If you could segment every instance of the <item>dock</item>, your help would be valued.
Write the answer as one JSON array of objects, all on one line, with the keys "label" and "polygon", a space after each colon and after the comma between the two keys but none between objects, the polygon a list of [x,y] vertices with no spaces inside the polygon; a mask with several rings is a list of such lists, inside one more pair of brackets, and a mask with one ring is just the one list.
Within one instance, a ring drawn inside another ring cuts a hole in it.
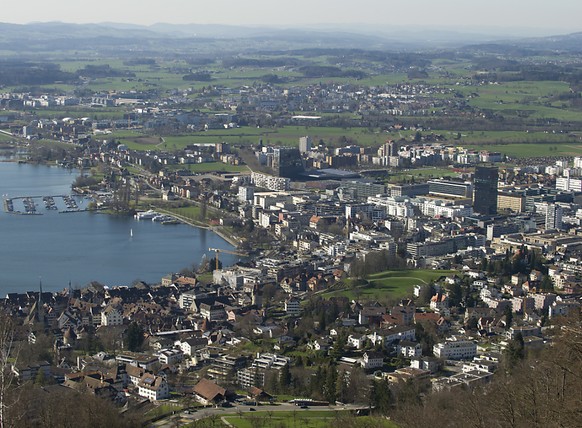
[{"label": "dock", "polygon": [[58,213],[67,213],[87,211],[86,203],[84,209],[80,207],[74,197],[70,195],[51,195],[49,196],[30,196],[4,197],[3,203],[4,211],[7,213],[21,215],[42,215],[40,207],[44,206],[44,209],[48,211],[58,211]]}]

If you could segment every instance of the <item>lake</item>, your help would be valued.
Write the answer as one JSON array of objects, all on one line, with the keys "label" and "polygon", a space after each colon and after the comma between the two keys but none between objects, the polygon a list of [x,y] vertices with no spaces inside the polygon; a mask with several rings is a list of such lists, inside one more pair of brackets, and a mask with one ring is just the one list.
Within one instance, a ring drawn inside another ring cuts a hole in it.
[{"label": "lake", "polygon": [[[56,210],[46,210],[42,199],[36,199],[36,210],[40,215],[20,215],[6,213],[3,208],[0,212],[0,297],[9,292],[18,292],[38,290],[40,280],[45,291],[58,291],[68,287],[69,281],[73,287],[81,287],[94,280],[109,286],[120,285],[130,285],[136,280],[142,280],[148,283],[160,283],[162,276],[201,262],[203,256],[214,257],[213,253],[207,251],[209,247],[232,249],[231,245],[212,232],[185,225],[164,225],[147,220],[138,221],[131,217],[122,217],[91,212],[60,213]],[[2,197],[70,195],[71,185],[79,171],[50,166],[0,162],[0,193]],[[223,253],[220,257],[225,266],[232,264],[237,261],[237,257]],[[88,202],[76,198],[81,208]],[[16,200],[14,205],[22,204],[22,200]]]}]

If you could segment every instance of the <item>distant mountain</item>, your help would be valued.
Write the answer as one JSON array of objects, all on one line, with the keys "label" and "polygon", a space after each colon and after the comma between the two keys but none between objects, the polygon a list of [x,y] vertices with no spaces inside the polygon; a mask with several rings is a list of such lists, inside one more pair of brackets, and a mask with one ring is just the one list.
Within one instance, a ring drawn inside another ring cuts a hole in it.
[{"label": "distant mountain", "polygon": [[571,33],[571,34],[551,36],[539,38],[529,38],[518,41],[517,44],[531,49],[539,49],[556,51],[567,52],[582,52],[582,32]]},{"label": "distant mountain", "polygon": [[55,22],[46,22],[21,25],[0,23],[0,51],[5,55],[33,56],[39,53],[68,54],[106,55],[117,54],[138,56],[143,55],[215,55],[256,52],[268,50],[279,51],[316,48],[321,49],[356,49],[390,51],[425,51],[437,49],[455,49],[493,53],[520,54],[548,51],[582,52],[582,33],[557,36],[500,40],[500,36],[433,29],[427,30],[405,27],[383,26],[311,26],[303,28],[285,28],[190,24],[186,25],[166,24],[161,23],[149,26],[118,23],[78,24]]},{"label": "distant mountain", "polygon": [[582,32],[579,32],[571,34],[519,39],[513,40],[502,40],[491,43],[486,43],[467,45],[461,48],[466,51],[478,51],[491,54],[518,55],[519,56],[549,53],[582,53]]}]

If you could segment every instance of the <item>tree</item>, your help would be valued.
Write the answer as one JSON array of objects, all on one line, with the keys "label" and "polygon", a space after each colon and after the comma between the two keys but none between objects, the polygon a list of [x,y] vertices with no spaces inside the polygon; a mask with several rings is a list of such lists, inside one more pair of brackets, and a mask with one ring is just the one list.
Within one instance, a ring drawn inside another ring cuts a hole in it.
[{"label": "tree", "polygon": [[281,369],[279,379],[279,383],[282,390],[287,391],[288,391],[291,386],[292,382],[292,377],[290,371],[289,364],[285,364]]},{"label": "tree", "polygon": [[389,412],[394,402],[394,398],[387,381],[381,380],[374,380],[372,386],[370,394],[370,403],[380,414],[385,415]]},{"label": "tree", "polygon": [[512,370],[520,361],[524,359],[525,355],[524,341],[521,333],[518,333],[514,339],[510,340],[506,349],[504,353],[504,360],[505,366],[508,371]]},{"label": "tree", "polygon": [[352,368],[349,375],[349,379],[347,385],[347,402],[355,402],[365,404],[369,403],[370,383],[365,373],[362,368],[357,366]]},{"label": "tree", "polygon": [[16,397],[11,396],[12,389],[15,378],[14,373],[11,369],[11,364],[16,362],[18,358],[17,354],[14,348],[14,326],[12,318],[4,314],[0,314],[0,428],[11,426],[12,424],[9,417],[9,413],[12,406],[18,401]]},{"label": "tree", "polygon": [[345,370],[341,370],[337,375],[335,389],[335,399],[342,403],[346,403],[348,400],[348,388],[347,375]]},{"label": "tree", "polygon": [[328,367],[324,391],[324,395],[325,399],[331,403],[334,403],[336,400],[336,386],[337,378],[338,374],[335,366]]},{"label": "tree", "polygon": [[127,346],[130,351],[134,352],[139,351],[143,343],[144,337],[144,333],[142,328],[138,323],[132,322],[129,326],[126,333],[127,337]]},{"label": "tree", "polygon": [[451,287],[449,290],[449,305],[452,307],[458,306],[461,302],[462,301],[463,293],[461,285],[459,283],[455,282]]},{"label": "tree", "polygon": [[269,306],[277,290],[276,286],[272,284],[265,284],[262,289],[263,303],[266,308]]},{"label": "tree", "polygon": [[553,291],[554,287],[553,283],[549,275],[543,275],[540,285],[540,289],[544,291]]},{"label": "tree", "polygon": [[510,305],[505,306],[504,315],[506,319],[506,324],[505,328],[508,329],[510,328],[513,320],[513,314],[512,309]]},{"label": "tree", "polygon": [[205,221],[207,216],[208,204],[208,202],[206,198],[205,197],[200,205],[199,220],[201,221]]},{"label": "tree", "polygon": [[432,297],[435,293],[435,288],[433,283],[429,283],[431,284],[421,286],[421,287],[418,299],[418,305],[427,305],[429,304]]}]

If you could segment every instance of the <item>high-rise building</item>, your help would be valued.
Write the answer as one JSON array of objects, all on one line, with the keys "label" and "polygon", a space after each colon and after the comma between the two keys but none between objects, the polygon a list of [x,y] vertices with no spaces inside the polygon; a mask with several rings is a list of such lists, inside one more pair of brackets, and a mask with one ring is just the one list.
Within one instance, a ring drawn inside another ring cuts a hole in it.
[{"label": "high-rise building", "polygon": [[545,229],[562,229],[562,221],[563,211],[561,206],[556,204],[548,204],[545,219]]},{"label": "high-rise building", "polygon": [[477,166],[474,175],[474,183],[473,206],[475,212],[477,213],[489,215],[496,214],[497,210],[497,195],[498,173],[498,167],[482,166]]},{"label": "high-rise building", "polygon": [[276,175],[280,177],[295,178],[300,174],[304,172],[304,167],[300,152],[297,148],[287,147],[281,147],[273,149],[273,158],[272,167]]},{"label": "high-rise building", "polygon": [[311,150],[312,145],[311,142],[311,137],[307,136],[305,136],[299,138],[299,150],[301,154],[310,152]]}]

